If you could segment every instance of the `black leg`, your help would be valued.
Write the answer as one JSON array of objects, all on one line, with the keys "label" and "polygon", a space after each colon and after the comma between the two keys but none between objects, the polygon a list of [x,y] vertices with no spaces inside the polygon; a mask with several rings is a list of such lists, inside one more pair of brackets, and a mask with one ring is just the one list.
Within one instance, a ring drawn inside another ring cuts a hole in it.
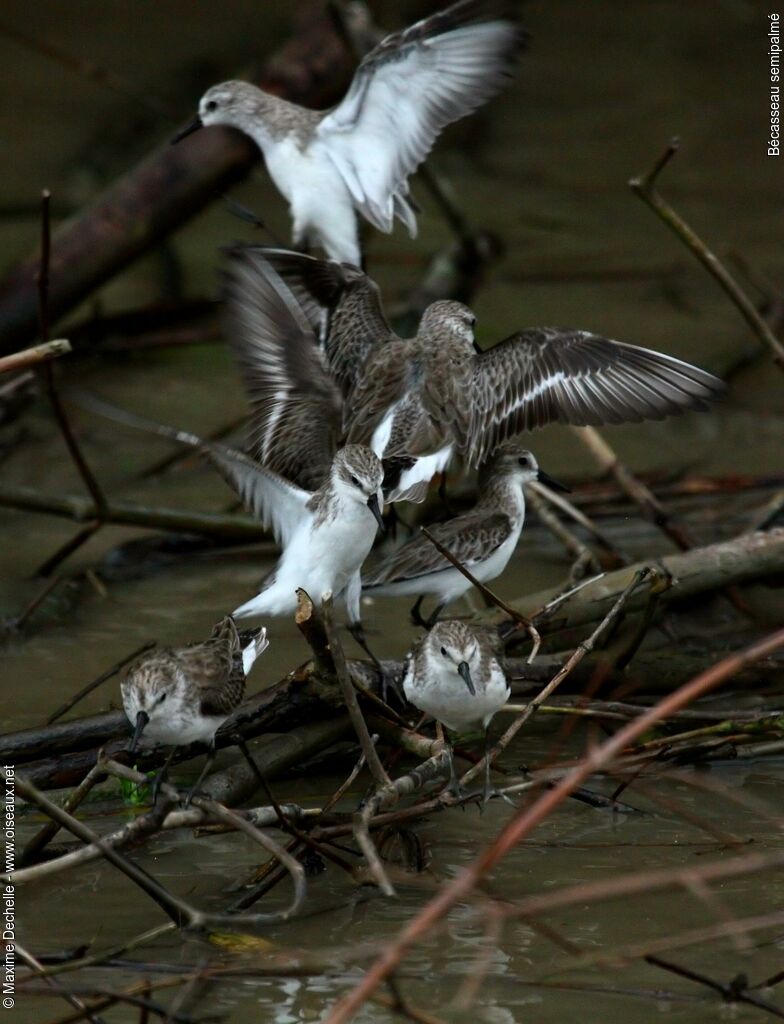
[{"label": "black leg", "polygon": [[202,784],[214,762],[216,755],[215,740],[214,737],[209,745],[203,768],[196,781],[186,795],[184,803],[186,807],[189,806],[193,798],[199,791]]},{"label": "black leg", "polygon": [[448,751],[450,774],[447,789],[452,795],[461,800],[468,795],[467,791],[461,786],[455,764],[453,747],[449,744],[444,748]]},{"label": "black leg", "polygon": [[490,750],[489,735],[489,728],[485,726],[484,737],[485,777],[485,782],[482,797],[481,807],[483,807],[494,797],[500,797],[512,806],[516,806],[510,798],[491,785],[491,770],[489,754]]},{"label": "black leg", "polygon": [[151,793],[152,805],[156,804],[160,788],[166,778],[170,766],[177,749],[173,746],[164,763],[155,775],[151,784]]},{"label": "black leg", "polygon": [[426,622],[421,613],[421,606],[424,599],[424,595],[420,595],[417,599],[410,612],[410,618],[413,625],[427,628]]},{"label": "black leg", "polygon": [[383,671],[379,660],[369,647],[362,623],[357,621],[352,623],[348,623],[347,628],[356,641],[362,648],[377,668],[381,671]]},{"label": "black leg", "polygon": [[391,685],[401,704],[406,703],[395,679],[389,676],[378,658],[369,647],[361,622],[357,622],[346,625],[349,631],[374,664],[381,677],[382,700],[387,704],[388,689]]},{"label": "black leg", "polygon": [[436,623],[447,602],[440,602],[435,608],[424,624],[425,628],[429,631]]},{"label": "black leg", "polygon": [[247,763],[252,770],[260,785],[264,785],[264,780],[260,770],[252,756],[244,739],[239,732],[232,734],[231,738],[242,753]]}]

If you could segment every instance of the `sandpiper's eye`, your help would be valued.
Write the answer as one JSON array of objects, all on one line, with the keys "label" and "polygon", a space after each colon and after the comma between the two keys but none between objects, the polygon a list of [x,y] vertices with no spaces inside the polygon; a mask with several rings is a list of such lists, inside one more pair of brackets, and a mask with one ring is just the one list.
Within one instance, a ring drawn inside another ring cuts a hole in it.
[{"label": "sandpiper's eye", "polygon": [[166,692],[163,692],[158,699],[158,704],[161,704],[166,700],[167,694]]},{"label": "sandpiper's eye", "polygon": [[361,487],[360,482],[356,476],[352,475],[351,474],[350,479],[350,480],[352,484],[358,487]]},{"label": "sandpiper's eye", "polygon": [[441,654],[445,657],[447,656],[447,652],[446,648],[442,646],[441,649]]},{"label": "sandpiper's eye", "polygon": [[529,462],[528,457],[522,456],[518,458],[518,462],[521,467],[529,467]]},{"label": "sandpiper's eye", "polygon": [[206,103],[205,108],[207,112],[214,112],[217,108],[218,105],[216,100],[211,100]]}]

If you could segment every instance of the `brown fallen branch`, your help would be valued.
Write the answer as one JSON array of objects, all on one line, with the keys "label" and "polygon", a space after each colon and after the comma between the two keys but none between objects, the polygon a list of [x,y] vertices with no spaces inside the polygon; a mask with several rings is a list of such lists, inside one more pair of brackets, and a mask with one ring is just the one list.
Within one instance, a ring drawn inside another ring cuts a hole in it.
[{"label": "brown fallen branch", "polygon": [[587,449],[602,472],[612,476],[621,489],[640,510],[645,518],[656,526],[681,550],[687,550],[694,546],[695,541],[682,524],[677,522],[648,487],[622,463],[617,455],[595,427],[571,427],[573,432]]},{"label": "brown fallen branch", "polygon": [[0,358],[0,374],[25,369],[51,359],[67,354],[72,351],[70,342],[66,339],[56,339]]},{"label": "brown fallen branch", "polygon": [[633,178],[629,182],[629,186],[684,243],[725,291],[759,339],[770,351],[775,363],[784,371],[784,347],[747,295],[714,253],[661,195],[655,187],[658,176],[678,151],[681,142],[677,138],[672,140],[661,156],[647,174]]},{"label": "brown fallen branch", "polygon": [[[194,802],[198,807],[223,820],[228,820],[237,828],[279,859],[286,867],[292,878],[294,893],[291,905],[282,911],[249,915],[230,915],[200,911],[172,893],[82,822],[49,800],[22,775],[16,775],[16,791],[60,826],[84,841],[97,847],[101,856],[124,874],[156,902],[179,928],[200,929],[227,925],[246,927],[288,920],[299,911],[305,896],[304,872],[301,865],[286,854],[282,848],[248,821],[213,800],[195,797]],[[165,815],[174,804],[170,787],[164,784],[155,811],[148,815],[152,831],[157,831]],[[126,777],[132,776],[137,783],[146,781],[146,777],[141,773],[104,763],[104,770]]]},{"label": "brown fallen branch", "polygon": [[[222,515],[161,508],[151,508],[130,502],[113,500],[106,505],[102,520],[107,524],[132,526],[167,531],[194,533],[220,540],[235,543],[268,540],[269,534],[256,519],[239,515]],[[0,487],[0,506],[53,515],[78,521],[93,520],[99,517],[98,509],[90,499],[78,496],[60,497],[46,495],[30,488],[9,485]]]},{"label": "brown fallen branch", "polygon": [[[732,584],[748,583],[778,577],[784,572],[784,528],[775,528],[768,531],[745,534],[727,541],[664,556],[653,563],[673,582],[659,597],[661,605],[669,605],[682,599],[712,592]],[[540,618],[536,612],[558,596],[552,589],[524,596],[513,603],[519,614],[534,617],[542,632],[551,633],[601,619],[640,569],[650,563],[640,562],[583,583],[547,618]],[[637,593],[632,596],[627,606],[628,612],[641,610],[647,599],[645,594]],[[498,612],[490,610],[480,617],[485,621],[504,621]]]},{"label": "brown fallen branch", "polygon": [[465,898],[494,867],[594,772],[608,765],[632,742],[675,710],[679,710],[713,689],[745,665],[784,646],[784,628],[714,665],[596,747],[558,783],[520,811],[504,828],[494,843],[439,892],[399,933],[352,991],[337,1004],[326,1019],[326,1024],[346,1024],[381,983],[392,973],[414,943],[435,926],[459,900]]},{"label": "brown fallen branch", "polygon": [[[186,146],[171,146],[167,141],[103,193],[92,205],[63,224],[52,237],[50,307],[52,323],[79,303],[94,290],[164,238],[247,173],[260,158],[253,142],[231,129],[212,128],[195,135]],[[331,19],[320,3],[298,4],[299,32],[270,58],[258,84],[264,89],[290,100],[321,108],[339,100],[353,71],[353,58],[336,33]],[[0,351],[8,352],[32,339],[36,330],[37,298],[34,277],[38,262],[37,257],[19,264],[0,283]]]}]

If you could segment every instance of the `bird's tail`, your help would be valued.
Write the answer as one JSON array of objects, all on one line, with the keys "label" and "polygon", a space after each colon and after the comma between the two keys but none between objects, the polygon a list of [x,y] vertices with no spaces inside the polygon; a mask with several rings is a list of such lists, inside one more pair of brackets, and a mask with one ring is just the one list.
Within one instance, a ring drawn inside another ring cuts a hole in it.
[{"label": "bird's tail", "polygon": [[257,658],[266,650],[269,645],[266,628],[261,626],[260,628],[241,632],[240,637],[243,644],[243,668],[246,676],[249,674]]}]

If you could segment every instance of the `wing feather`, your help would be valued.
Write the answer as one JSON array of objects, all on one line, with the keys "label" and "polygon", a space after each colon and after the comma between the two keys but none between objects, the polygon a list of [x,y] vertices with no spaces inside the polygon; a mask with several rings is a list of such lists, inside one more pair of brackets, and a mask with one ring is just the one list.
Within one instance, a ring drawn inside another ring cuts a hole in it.
[{"label": "wing feather", "polygon": [[324,353],[317,343],[314,324],[319,317],[316,300],[301,303],[258,248],[238,248],[231,252],[225,277],[225,312],[226,334],[242,376],[252,412],[248,448],[256,461],[311,491],[316,489],[326,480],[339,439],[342,417],[342,397],[330,373]]},{"label": "wing feather", "polygon": [[472,386],[474,402],[469,427],[459,446],[473,465],[478,465],[507,437],[554,422],[585,426],[656,420],[691,409],[703,410],[724,392],[724,384],[710,373],[668,355],[622,343],[584,331],[555,328],[541,328],[521,331],[476,357]]},{"label": "wing feather", "polygon": [[[469,568],[486,559],[507,540],[513,527],[508,516],[502,513],[492,515],[468,513],[451,521],[429,527],[430,532],[464,565]],[[363,581],[363,590],[397,582],[425,577],[431,574],[452,568],[451,564],[424,535],[419,534],[403,545],[377,566]]]},{"label": "wing feather", "polygon": [[345,99],[321,121],[316,133],[346,183],[354,201],[367,219],[382,231],[390,232],[395,215],[411,229],[414,215],[406,199],[408,177],[425,158],[444,126],[474,111],[500,89],[524,40],[524,34],[508,12],[508,6],[486,0],[462,0],[448,8],[382,40],[360,63]]}]

